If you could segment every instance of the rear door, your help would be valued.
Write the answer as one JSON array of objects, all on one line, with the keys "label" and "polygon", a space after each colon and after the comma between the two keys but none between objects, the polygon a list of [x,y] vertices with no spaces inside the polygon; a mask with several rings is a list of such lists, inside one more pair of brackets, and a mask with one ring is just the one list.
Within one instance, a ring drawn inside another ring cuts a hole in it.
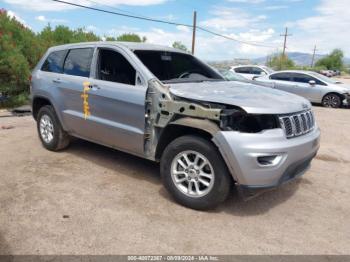
[{"label": "rear door", "polygon": [[84,92],[84,84],[89,83],[90,81],[90,72],[92,59],[94,51],[94,46],[87,46],[85,47],[69,49],[63,64],[63,73],[55,80],[59,92],[57,100],[59,100],[62,108],[62,115],[65,125],[69,132],[77,136],[85,138],[91,138],[91,130],[86,118],[82,95]]},{"label": "rear door", "polygon": [[126,52],[116,47],[109,48],[97,48],[94,60],[94,77],[89,84],[89,90],[87,91],[90,114],[87,118],[90,126],[91,131],[90,135],[99,142],[137,155],[143,155],[144,151],[145,104],[145,100],[147,85],[140,74],[136,64],[130,58]]}]

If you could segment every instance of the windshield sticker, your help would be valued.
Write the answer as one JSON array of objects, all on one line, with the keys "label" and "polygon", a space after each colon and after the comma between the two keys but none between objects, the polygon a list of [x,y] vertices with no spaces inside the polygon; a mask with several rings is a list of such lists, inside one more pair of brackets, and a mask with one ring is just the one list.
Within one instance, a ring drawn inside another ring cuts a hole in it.
[{"label": "windshield sticker", "polygon": [[81,96],[83,100],[83,110],[85,121],[87,118],[87,117],[91,115],[90,111],[89,102],[88,100],[89,96],[88,91],[90,90],[89,85],[90,87],[90,82],[83,82],[83,94],[82,92]]}]

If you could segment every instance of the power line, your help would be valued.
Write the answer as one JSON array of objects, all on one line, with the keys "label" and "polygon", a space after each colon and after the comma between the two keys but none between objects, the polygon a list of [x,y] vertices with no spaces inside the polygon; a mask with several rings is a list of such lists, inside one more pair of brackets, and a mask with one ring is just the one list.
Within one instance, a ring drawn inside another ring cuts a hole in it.
[{"label": "power line", "polygon": [[[182,23],[178,23],[169,21],[147,17],[136,15],[117,12],[102,9],[88,6],[74,3],[68,2],[61,0],[52,0],[52,1],[61,3],[82,8],[105,13],[117,15],[125,17],[154,22],[166,24],[171,25],[188,27],[189,28],[193,28],[193,25],[186,24]],[[250,42],[236,39],[210,30],[203,27],[201,27],[197,26],[196,28],[202,31],[221,37],[243,44],[256,46],[272,48],[276,47],[264,44],[254,42]],[[96,3],[96,2],[89,0],[88,1]]]}]

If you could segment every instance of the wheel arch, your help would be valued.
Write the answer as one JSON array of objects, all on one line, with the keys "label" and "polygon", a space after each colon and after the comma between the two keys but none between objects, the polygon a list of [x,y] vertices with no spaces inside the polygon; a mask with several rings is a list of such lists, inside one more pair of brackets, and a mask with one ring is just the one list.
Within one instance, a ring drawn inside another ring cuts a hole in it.
[{"label": "wheel arch", "polygon": [[171,123],[165,127],[160,136],[157,146],[155,154],[155,158],[158,162],[165,148],[174,140],[179,137],[186,135],[196,135],[204,138],[211,142],[213,137],[216,132],[221,131],[217,124],[209,120],[185,117],[177,120]]},{"label": "wheel arch", "polygon": [[344,95],[339,93],[335,91],[330,91],[332,92],[327,92],[327,93],[323,95],[322,100],[322,102],[324,98],[328,95],[333,94],[339,96],[341,99],[341,103],[345,98],[345,96]]},{"label": "wheel arch", "polygon": [[52,106],[62,126],[63,130],[67,130],[67,129],[64,123],[61,115],[57,108],[50,98],[49,98],[45,96],[34,96],[32,99],[32,114],[35,120],[37,120],[37,116],[40,109],[41,108],[48,105]]},{"label": "wheel arch", "polygon": [[49,105],[53,106],[52,102],[48,98],[40,96],[34,96],[32,100],[32,114],[35,120],[37,120],[38,113],[41,107],[42,108],[44,106]]}]

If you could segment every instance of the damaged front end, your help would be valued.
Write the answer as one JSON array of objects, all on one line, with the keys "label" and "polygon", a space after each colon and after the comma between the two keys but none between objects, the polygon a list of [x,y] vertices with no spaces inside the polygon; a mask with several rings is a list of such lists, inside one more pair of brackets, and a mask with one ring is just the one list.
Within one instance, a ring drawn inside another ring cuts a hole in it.
[{"label": "damaged front end", "polygon": [[156,79],[149,80],[145,106],[145,137],[144,148],[146,157],[150,159],[155,159],[156,150],[160,138],[165,127],[170,124],[180,124],[201,129],[213,135],[219,131],[237,131],[247,133],[257,133],[267,129],[279,128],[279,124],[277,116],[273,115],[258,115],[248,114],[242,109],[233,105],[225,105],[217,103],[195,101],[175,96],[169,91],[169,88]]}]

